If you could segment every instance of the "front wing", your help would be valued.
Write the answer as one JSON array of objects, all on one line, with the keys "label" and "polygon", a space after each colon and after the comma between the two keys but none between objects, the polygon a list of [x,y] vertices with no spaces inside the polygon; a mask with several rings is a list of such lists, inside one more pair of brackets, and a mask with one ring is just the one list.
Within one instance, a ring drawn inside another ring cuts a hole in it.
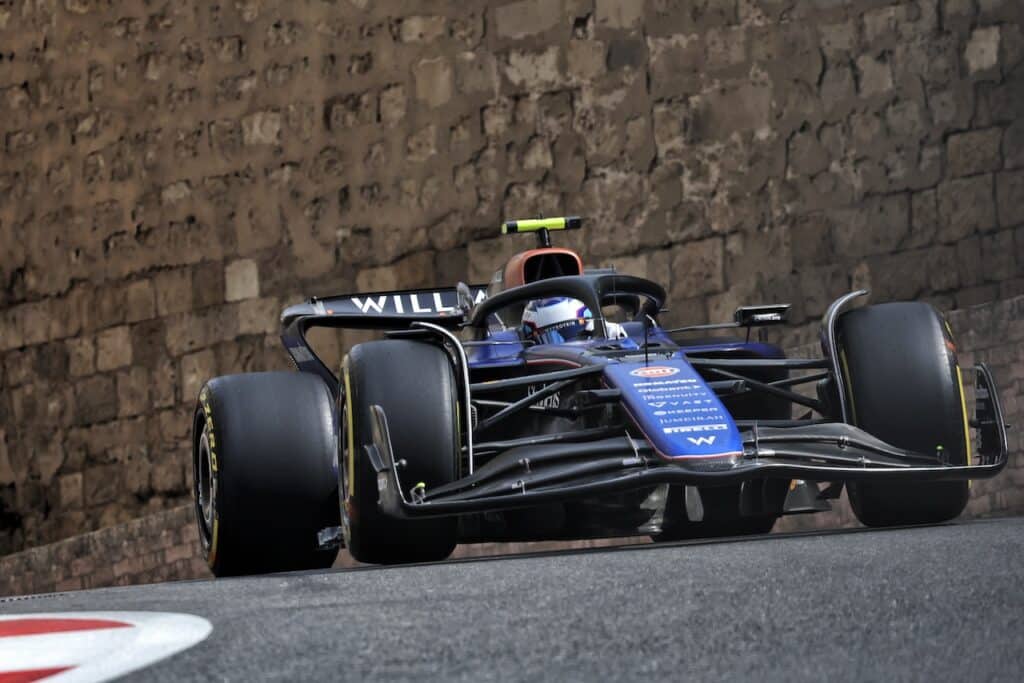
[{"label": "front wing", "polygon": [[379,504],[388,515],[404,518],[443,516],[524,507],[570,499],[634,490],[664,484],[715,486],[766,478],[797,479],[827,482],[864,481],[933,481],[989,478],[999,473],[1007,462],[1007,440],[1002,411],[989,369],[982,364],[976,367],[976,409],[972,426],[978,430],[978,446],[971,464],[957,465],[944,462],[941,453],[918,453],[894,447],[849,424],[835,422],[783,427],[759,427],[756,423],[743,432],[743,454],[719,459],[669,462],[659,456],[647,441],[598,429],[517,440],[475,472],[448,485],[431,489],[402,479],[403,462],[393,457],[387,417],[381,406],[373,406],[373,442],[364,446],[378,477]]}]

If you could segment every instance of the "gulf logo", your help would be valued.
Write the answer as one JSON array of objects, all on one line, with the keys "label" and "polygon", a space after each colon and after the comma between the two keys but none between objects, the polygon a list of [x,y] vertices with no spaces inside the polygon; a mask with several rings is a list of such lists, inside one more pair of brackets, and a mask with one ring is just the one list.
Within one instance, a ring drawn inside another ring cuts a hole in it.
[{"label": "gulf logo", "polygon": [[189,648],[205,639],[212,630],[211,624],[203,618],[184,614],[149,612],[68,612],[13,615],[0,615],[0,683],[28,683],[36,681],[51,683],[91,683],[110,680],[143,668]]},{"label": "gulf logo", "polygon": [[678,368],[666,366],[646,366],[648,367],[638,368],[630,372],[631,376],[647,378],[661,378],[674,375],[680,372]]}]

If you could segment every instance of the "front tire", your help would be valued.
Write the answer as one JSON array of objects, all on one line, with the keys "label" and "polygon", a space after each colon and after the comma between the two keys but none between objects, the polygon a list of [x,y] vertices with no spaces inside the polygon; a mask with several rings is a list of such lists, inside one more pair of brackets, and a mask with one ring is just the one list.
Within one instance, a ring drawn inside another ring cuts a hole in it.
[{"label": "front tire", "polygon": [[[854,425],[895,446],[927,454],[942,452],[948,463],[961,466],[968,463],[969,445],[961,377],[951,333],[943,317],[930,305],[910,301],[870,306],[843,314],[838,323],[840,357]],[[968,501],[969,490],[967,481],[907,483],[879,482],[849,482],[847,486],[852,510],[863,524],[876,527],[943,522],[959,516]]]},{"label": "front tire", "polygon": [[203,553],[213,574],[218,577],[331,567],[338,550],[320,550],[317,535],[320,530],[339,525],[337,478],[335,472],[336,446],[332,399],[325,383],[313,375],[294,372],[276,372],[222,376],[209,381],[200,392],[193,420],[193,460],[195,509]]},{"label": "front tire", "polygon": [[446,353],[432,344],[408,340],[380,340],[352,347],[343,364],[342,433],[339,456],[342,497],[344,501],[342,524],[347,546],[353,557],[360,562],[379,564],[409,563],[441,560],[449,556],[457,543],[457,519],[398,520],[385,516],[378,507],[377,477],[363,446],[372,442],[370,407],[377,404],[383,408],[387,419],[396,461],[405,460],[406,464],[400,471],[402,484],[407,489],[421,482],[429,489],[454,481],[457,477],[460,450],[457,405],[458,396],[452,365]]}]

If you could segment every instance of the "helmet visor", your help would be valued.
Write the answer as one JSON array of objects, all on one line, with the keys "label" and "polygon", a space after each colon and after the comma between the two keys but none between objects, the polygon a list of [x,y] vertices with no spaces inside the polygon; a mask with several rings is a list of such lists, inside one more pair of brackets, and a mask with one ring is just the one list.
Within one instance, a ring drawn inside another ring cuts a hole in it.
[{"label": "helmet visor", "polygon": [[541,344],[557,344],[575,340],[589,334],[591,322],[590,320],[570,320],[543,328],[539,330],[535,333],[535,337]]}]

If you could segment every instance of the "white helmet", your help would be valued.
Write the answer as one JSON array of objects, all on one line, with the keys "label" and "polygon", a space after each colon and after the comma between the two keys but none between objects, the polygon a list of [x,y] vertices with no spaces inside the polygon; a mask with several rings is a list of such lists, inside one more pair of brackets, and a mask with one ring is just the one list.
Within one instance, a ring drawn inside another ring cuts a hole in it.
[{"label": "white helmet", "polygon": [[[533,300],[525,308],[522,319],[525,334],[539,343],[548,344],[555,344],[582,338],[592,337],[595,329],[593,315],[589,308],[579,300],[567,297],[553,297],[545,299]],[[626,337],[624,329],[616,324],[606,322],[609,338],[618,339]]]}]

